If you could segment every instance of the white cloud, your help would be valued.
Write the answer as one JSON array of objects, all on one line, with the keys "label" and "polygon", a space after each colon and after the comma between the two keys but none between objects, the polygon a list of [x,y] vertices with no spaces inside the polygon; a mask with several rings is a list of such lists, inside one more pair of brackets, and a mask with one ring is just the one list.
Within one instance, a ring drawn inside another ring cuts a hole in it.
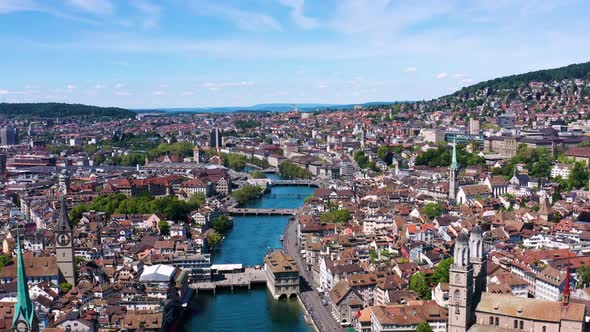
[{"label": "white cloud", "polygon": [[443,72],[436,75],[437,80],[438,79],[443,79],[448,77],[448,74],[445,72]]},{"label": "white cloud", "polygon": [[125,85],[119,82],[115,84],[114,87],[116,89],[120,89],[124,87],[125,87]]},{"label": "white cloud", "polygon": [[264,31],[270,30],[281,31],[283,26],[274,18],[266,14],[254,11],[240,9],[238,8],[213,2],[203,1],[194,1],[189,3],[189,5],[194,13],[199,16],[216,17],[223,18],[230,21],[234,25],[243,30]]},{"label": "white cloud", "polygon": [[95,87],[95,89],[103,89],[105,86],[101,84],[96,84]]},{"label": "white cloud", "polygon": [[165,92],[160,90],[156,91],[155,92],[154,90],[153,95],[160,96],[165,94]]},{"label": "white cloud", "polygon": [[415,67],[408,67],[404,69],[404,72],[408,73],[412,72],[416,72],[417,70],[417,68]]},{"label": "white cloud", "polygon": [[116,91],[113,93],[117,96],[129,96],[130,94],[129,92],[123,91]]},{"label": "white cloud", "polygon": [[191,96],[195,94],[191,91],[185,91],[180,94],[183,96]]},{"label": "white cloud", "polygon": [[303,13],[304,5],[304,0],[279,0],[283,5],[291,8],[291,16],[293,20],[296,24],[302,28],[307,29],[312,29],[318,27],[319,23],[317,19],[305,16]]},{"label": "white cloud", "polygon": [[68,2],[71,6],[75,7],[80,10],[94,14],[101,15],[108,15],[112,14],[114,9],[112,3],[108,0],[68,0]]},{"label": "white cloud", "polygon": [[161,7],[158,6],[146,0],[136,0],[132,2],[132,3],[135,8],[142,14],[141,24],[144,29],[150,29],[154,28],[158,26],[161,14]]},{"label": "white cloud", "polygon": [[251,87],[255,85],[255,82],[251,81],[241,81],[239,82],[206,82],[202,84],[203,87],[208,89],[211,91],[216,91],[224,88],[241,87]]},{"label": "white cloud", "polygon": [[319,89],[324,89],[329,87],[328,84],[324,83],[320,83],[318,86]]},{"label": "white cloud", "polygon": [[8,13],[22,11],[28,11],[37,10],[38,5],[35,1],[27,0],[2,0],[0,3],[0,13]]},{"label": "white cloud", "polygon": [[9,91],[4,89],[0,89],[0,95],[5,95],[9,94]]},{"label": "white cloud", "polygon": [[69,83],[66,87],[70,92],[76,89],[77,87],[74,85],[70,84]]}]

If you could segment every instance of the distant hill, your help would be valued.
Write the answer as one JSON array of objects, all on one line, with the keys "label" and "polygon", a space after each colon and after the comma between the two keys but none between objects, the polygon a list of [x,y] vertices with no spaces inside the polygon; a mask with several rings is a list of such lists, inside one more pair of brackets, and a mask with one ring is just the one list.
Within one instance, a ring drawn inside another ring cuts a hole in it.
[{"label": "distant hill", "polygon": [[71,118],[75,117],[94,118],[107,118],[118,119],[134,117],[136,113],[126,109],[114,107],[101,107],[78,104],[54,103],[0,103],[0,116],[11,118],[29,118],[33,117],[44,118]]},{"label": "distant hill", "polygon": [[362,104],[292,104],[286,103],[264,104],[259,104],[251,106],[222,107],[200,108],[172,108],[150,109],[139,109],[134,111],[140,112],[149,111],[160,111],[178,113],[214,113],[247,112],[288,112],[293,111],[295,107],[300,111],[305,111],[309,112],[319,110],[342,109],[347,109],[359,105],[366,107],[381,105],[390,105],[395,102],[369,102]]},{"label": "distant hill", "polygon": [[577,79],[590,79],[590,62],[586,62],[587,63],[574,64],[563,67],[535,71],[526,73],[507,76],[494,79],[478,83],[464,88],[452,94],[454,96],[467,94],[472,94],[479,90],[486,88],[489,88],[493,90],[510,89],[518,88],[519,86],[526,85],[530,82],[546,82]]}]

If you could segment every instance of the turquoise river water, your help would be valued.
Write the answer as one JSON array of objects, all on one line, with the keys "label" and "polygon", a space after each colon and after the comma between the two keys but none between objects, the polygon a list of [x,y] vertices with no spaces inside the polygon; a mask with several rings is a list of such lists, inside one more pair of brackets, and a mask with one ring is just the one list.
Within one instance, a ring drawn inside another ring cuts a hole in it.
[{"label": "turquoise river water", "polygon": [[[303,316],[303,312],[296,299],[275,301],[265,287],[255,287],[250,291],[246,290],[217,292],[217,294],[200,294],[194,297],[191,303],[189,317],[184,326],[184,331],[301,331],[311,331],[310,327],[306,325]],[[276,216],[234,217],[234,226],[222,244],[220,249],[214,253],[213,264],[228,263],[240,263],[246,265],[262,264],[264,255],[269,249],[281,247],[280,238],[288,221],[289,217]],[[270,208],[297,208],[301,206],[305,198],[313,192],[314,188],[299,186],[273,187],[270,193],[259,199],[251,201],[243,206],[249,207]],[[280,196],[286,194],[290,196]]]}]

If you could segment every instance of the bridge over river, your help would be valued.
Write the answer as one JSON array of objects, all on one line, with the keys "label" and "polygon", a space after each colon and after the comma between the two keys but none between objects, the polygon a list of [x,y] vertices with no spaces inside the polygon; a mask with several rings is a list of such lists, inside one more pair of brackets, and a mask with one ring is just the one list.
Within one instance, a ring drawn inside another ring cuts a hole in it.
[{"label": "bridge over river", "polygon": [[322,185],[323,184],[319,181],[311,180],[271,180],[269,183],[270,186],[302,186],[317,187],[321,187]]},{"label": "bridge over river", "polygon": [[234,215],[238,215],[245,216],[252,215],[256,216],[261,215],[265,215],[272,216],[270,215],[286,216],[295,215],[299,209],[275,209],[253,208],[230,208],[228,210],[229,214]]},{"label": "bridge over river", "polygon": [[213,277],[211,281],[205,282],[199,282],[190,284],[189,287],[195,290],[197,293],[201,291],[212,291],[214,294],[218,288],[228,288],[233,292],[234,288],[246,288],[250,289],[254,285],[262,285],[266,284],[267,276],[263,268],[247,267],[242,272],[221,274],[216,277]]}]

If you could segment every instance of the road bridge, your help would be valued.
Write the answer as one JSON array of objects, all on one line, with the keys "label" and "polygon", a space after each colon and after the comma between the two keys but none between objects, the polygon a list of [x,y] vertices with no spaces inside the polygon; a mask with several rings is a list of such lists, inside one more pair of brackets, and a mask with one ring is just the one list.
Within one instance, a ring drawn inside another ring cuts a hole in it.
[{"label": "road bridge", "polygon": [[230,208],[228,210],[229,214],[234,215],[239,215],[243,216],[252,215],[258,216],[259,215],[266,215],[270,216],[274,215],[283,216],[295,215],[298,210],[296,209],[274,209],[252,208]]},{"label": "road bridge", "polygon": [[267,280],[267,276],[263,268],[246,267],[243,272],[231,273],[227,273],[216,276],[210,281],[193,283],[189,285],[190,288],[195,290],[196,293],[206,291],[211,291],[215,293],[217,289],[229,289],[233,292],[234,288],[246,288],[250,290],[253,285],[265,285]]},{"label": "road bridge", "polygon": [[269,184],[271,186],[301,186],[320,187],[321,183],[317,181],[313,180],[271,180]]}]

